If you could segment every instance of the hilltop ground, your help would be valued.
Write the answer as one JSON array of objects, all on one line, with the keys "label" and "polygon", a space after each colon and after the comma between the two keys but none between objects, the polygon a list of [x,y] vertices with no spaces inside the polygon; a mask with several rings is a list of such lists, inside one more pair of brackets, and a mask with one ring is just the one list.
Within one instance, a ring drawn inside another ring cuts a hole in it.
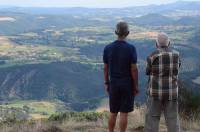
[{"label": "hilltop ground", "polygon": [[[13,123],[9,123],[1,124],[0,129],[4,132],[95,132],[107,132],[107,130],[108,112],[104,111],[105,112],[92,112],[70,113],[70,112],[63,114],[56,114],[50,117],[48,120],[46,119],[35,120],[23,121]],[[142,132],[144,127],[145,111],[145,107],[139,107],[141,108],[136,108],[134,112],[130,113],[129,119],[128,130],[127,132]],[[181,125],[183,132],[199,132],[200,130],[200,121],[196,121],[188,120],[181,119]],[[160,128],[160,132],[167,132],[167,130],[165,124],[163,116],[161,119]],[[118,132],[118,126],[115,131]],[[103,110],[103,108],[100,109]]]}]

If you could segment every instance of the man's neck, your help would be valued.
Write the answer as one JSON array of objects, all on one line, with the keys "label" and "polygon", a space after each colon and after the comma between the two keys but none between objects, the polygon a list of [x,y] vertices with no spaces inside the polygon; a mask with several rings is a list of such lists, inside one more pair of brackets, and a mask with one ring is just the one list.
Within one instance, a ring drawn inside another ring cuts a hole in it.
[{"label": "man's neck", "polygon": [[157,48],[159,51],[167,51],[171,48],[167,47],[161,47]]},{"label": "man's neck", "polygon": [[125,41],[125,38],[119,38],[116,40],[121,41]]},{"label": "man's neck", "polygon": [[156,47],[159,49],[169,49],[169,46],[160,46],[162,47],[158,46]]}]

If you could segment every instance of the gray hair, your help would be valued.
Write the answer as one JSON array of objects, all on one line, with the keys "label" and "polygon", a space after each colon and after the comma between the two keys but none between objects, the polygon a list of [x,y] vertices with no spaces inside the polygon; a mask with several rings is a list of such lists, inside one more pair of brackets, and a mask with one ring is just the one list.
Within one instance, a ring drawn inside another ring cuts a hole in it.
[{"label": "gray hair", "polygon": [[159,33],[156,40],[158,47],[168,47],[168,46],[170,42],[168,35],[166,33],[160,32],[162,33]]},{"label": "gray hair", "polygon": [[123,36],[127,36],[129,33],[129,28],[127,23],[123,21],[119,22],[116,26],[116,28],[115,32],[117,35],[122,37]]}]

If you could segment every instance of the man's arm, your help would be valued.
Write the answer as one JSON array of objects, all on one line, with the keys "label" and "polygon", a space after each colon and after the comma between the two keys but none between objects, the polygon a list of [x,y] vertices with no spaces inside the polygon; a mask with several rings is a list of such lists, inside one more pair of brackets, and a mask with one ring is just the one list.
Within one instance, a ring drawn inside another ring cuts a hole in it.
[{"label": "man's arm", "polygon": [[146,75],[150,75],[151,73],[151,61],[149,57],[147,58],[146,67]]},{"label": "man's arm", "polygon": [[138,69],[136,64],[131,64],[131,74],[133,81],[133,93],[135,96],[139,93],[138,84]]},{"label": "man's arm", "polygon": [[109,79],[108,68],[108,64],[105,64],[104,62],[104,74],[105,88],[106,92],[110,91],[109,90]]},{"label": "man's arm", "polygon": [[108,94],[109,88],[109,79],[108,66],[108,58],[107,53],[107,49],[105,46],[103,54],[104,70],[104,80],[105,90]]},{"label": "man's arm", "polygon": [[179,68],[181,68],[181,60],[179,56]]}]

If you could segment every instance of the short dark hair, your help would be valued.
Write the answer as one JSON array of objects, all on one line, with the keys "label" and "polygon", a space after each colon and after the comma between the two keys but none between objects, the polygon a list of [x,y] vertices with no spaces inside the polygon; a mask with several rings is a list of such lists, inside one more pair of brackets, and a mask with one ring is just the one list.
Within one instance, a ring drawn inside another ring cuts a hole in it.
[{"label": "short dark hair", "polygon": [[126,37],[129,33],[129,28],[127,23],[125,22],[119,22],[116,26],[115,34],[119,36],[120,37]]}]

